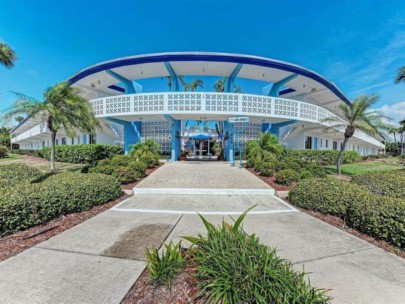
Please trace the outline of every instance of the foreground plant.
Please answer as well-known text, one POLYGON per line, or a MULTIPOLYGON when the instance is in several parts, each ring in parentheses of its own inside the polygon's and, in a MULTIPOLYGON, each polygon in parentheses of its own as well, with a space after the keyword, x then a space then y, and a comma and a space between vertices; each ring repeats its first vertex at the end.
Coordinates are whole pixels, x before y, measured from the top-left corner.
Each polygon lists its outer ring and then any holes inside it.
POLYGON ((200 215, 208 233, 206 238, 201 236, 197 237, 187 236, 183 238, 193 243, 190 254, 196 266, 196 277, 200 291, 199 295, 207 299, 208 303, 328 303, 332 299, 326 295, 327 290, 314 288, 307 280, 305 272, 296 272, 289 261, 277 257, 276 250, 260 243, 258 238, 254 235, 247 235, 240 227, 250 208, 236 220, 234 226, 223 222, 221 226, 216 227, 200 215))
POLYGON ((150 249, 145 249, 146 256, 148 264, 147 266, 152 282, 158 286, 161 285, 166 285, 171 287, 179 272, 183 269, 184 265, 184 258, 182 254, 181 247, 181 241, 174 245, 172 241, 168 244, 164 244, 166 250, 163 249, 161 254, 159 254, 158 249, 154 247, 150 249))

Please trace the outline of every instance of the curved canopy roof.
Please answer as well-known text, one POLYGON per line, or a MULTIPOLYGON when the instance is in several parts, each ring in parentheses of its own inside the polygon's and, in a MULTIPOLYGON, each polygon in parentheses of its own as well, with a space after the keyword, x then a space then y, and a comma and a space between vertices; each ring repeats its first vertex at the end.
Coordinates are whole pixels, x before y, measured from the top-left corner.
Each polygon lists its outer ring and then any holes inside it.
POLYGON ((106 71, 110 70, 129 80, 137 80, 149 78, 169 76, 170 74, 167 66, 168 62, 176 75, 211 76, 229 77, 233 72, 238 70, 236 77, 272 83, 280 81, 293 74, 298 76, 284 84, 287 88, 280 92, 281 97, 308 101, 332 109, 340 102, 351 104, 337 86, 322 76, 310 70, 297 65, 273 59, 248 55, 225 53, 199 52, 176 52, 174 53, 158 53, 125 57, 103 62, 89 67, 82 70, 68 79, 71 83, 80 87, 89 98, 102 97, 123 94, 123 88, 116 85, 121 82, 106 71))

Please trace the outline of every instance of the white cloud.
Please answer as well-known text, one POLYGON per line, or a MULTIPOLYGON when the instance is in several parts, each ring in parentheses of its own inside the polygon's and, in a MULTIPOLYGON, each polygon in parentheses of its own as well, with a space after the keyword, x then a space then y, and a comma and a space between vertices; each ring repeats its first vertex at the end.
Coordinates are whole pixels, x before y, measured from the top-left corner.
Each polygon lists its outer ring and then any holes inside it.
POLYGON ((38 71, 29 69, 30 70, 26 70, 26 74, 33 77, 37 77, 39 75, 38 71))
POLYGON ((405 119, 405 101, 401 101, 403 102, 399 102, 389 105, 385 105, 375 110, 379 110, 387 116, 393 119, 392 123, 393 123, 397 124, 400 120, 405 119))

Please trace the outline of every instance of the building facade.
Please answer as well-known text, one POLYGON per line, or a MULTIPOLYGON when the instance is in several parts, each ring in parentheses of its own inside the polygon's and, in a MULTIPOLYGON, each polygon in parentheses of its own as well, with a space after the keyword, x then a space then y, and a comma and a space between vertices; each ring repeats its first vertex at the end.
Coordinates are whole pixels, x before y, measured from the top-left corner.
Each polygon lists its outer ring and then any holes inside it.
MULTIPOLYGON (((222 53, 190 52, 164 53, 125 57, 101 63, 82 70, 68 79, 71 85, 80 88, 82 96, 92 103, 94 113, 102 127, 93 134, 78 134, 73 138, 68 138, 62 129, 58 134, 57 145, 86 144, 94 143, 122 145, 125 152, 129 151, 131 145, 149 139, 153 139, 159 142, 164 153, 170 154, 172 160, 178 160, 182 150, 194 157, 210 156, 212 147, 217 142, 223 143, 225 160, 232 161, 236 151, 243 150, 246 141, 257 138, 260 132, 270 132, 276 135, 284 146, 295 149, 311 149, 316 150, 339 149, 343 141, 343 130, 334 127, 324 119, 330 117, 341 117, 339 104, 351 104, 344 94, 332 83, 317 73, 299 66, 285 62, 256 56, 222 53), (202 92, 192 91, 184 92, 184 76, 204 77, 213 76, 222 81, 221 86, 215 90, 202 92), (152 78, 168 78, 168 91, 163 91, 143 93, 143 88, 139 81, 152 78), (249 79, 263 85, 262 94, 239 93, 235 83, 236 79, 249 79), (234 117, 243 117, 246 122, 231 122, 234 117)), ((49 145, 50 136, 45 123, 38 117, 29 117, 13 130, 13 143, 19 144, 21 149, 40 149, 49 145)), ((384 146, 379 137, 372 137, 357 130, 354 137, 349 140, 347 150, 358 151, 361 155, 377 154, 384 146)))

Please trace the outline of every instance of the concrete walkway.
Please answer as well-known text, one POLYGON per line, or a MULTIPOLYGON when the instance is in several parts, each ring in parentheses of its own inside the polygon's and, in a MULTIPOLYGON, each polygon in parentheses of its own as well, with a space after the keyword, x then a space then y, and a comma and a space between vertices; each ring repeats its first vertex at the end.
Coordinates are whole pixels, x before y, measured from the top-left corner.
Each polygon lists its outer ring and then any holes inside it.
POLYGON ((212 163, 183 162, 165 164, 136 187, 148 191, 134 196, 113 208, 18 255, 0 263, 0 303, 119 303, 145 268, 144 247, 159 246, 164 242, 171 240, 178 241, 181 236, 204 233, 204 227, 195 212, 204 213, 211 222, 219 223, 224 219, 231 222, 242 212, 253 205, 258 205, 245 219, 244 228, 248 233, 256 233, 263 243, 279 248, 279 255, 292 261, 297 269, 309 272, 311 281, 316 286, 333 289, 329 292, 334 298, 334 303, 404 303, 405 295, 405 261, 398 257, 297 210, 272 195, 263 195, 262 191, 272 191, 270 187, 244 169, 232 168, 226 163, 212 163), (225 195, 223 189, 247 191, 238 195, 225 195), (211 189, 209 194, 184 194, 181 189, 187 189, 192 193, 200 193, 201 189, 211 189), (161 189, 171 190, 169 195, 161 189))

